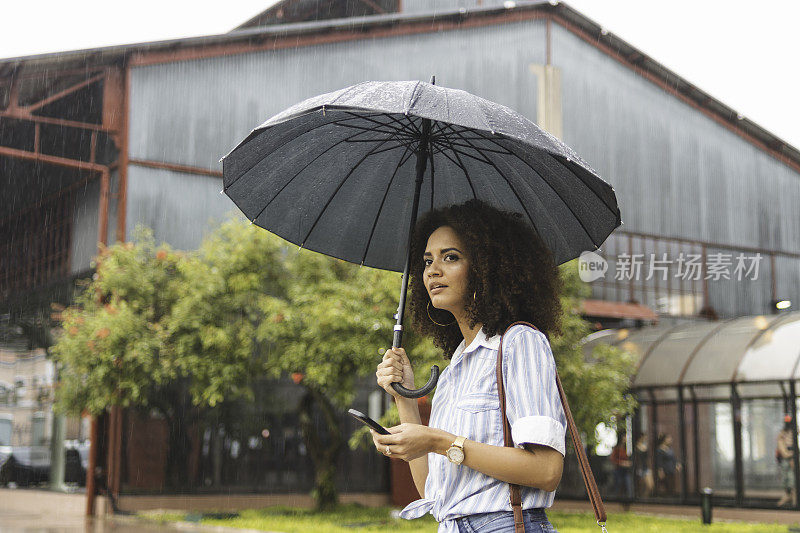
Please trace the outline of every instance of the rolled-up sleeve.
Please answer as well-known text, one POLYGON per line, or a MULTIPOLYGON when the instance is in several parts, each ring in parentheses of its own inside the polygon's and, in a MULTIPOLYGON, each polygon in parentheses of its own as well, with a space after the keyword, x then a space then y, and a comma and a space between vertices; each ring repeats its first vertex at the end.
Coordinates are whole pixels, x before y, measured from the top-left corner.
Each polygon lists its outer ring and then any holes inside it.
POLYGON ((521 448, 528 443, 545 445, 555 449, 565 456, 565 438, 567 421, 556 383, 556 366, 550 345, 543 333, 527 326, 518 326, 508 332, 508 343, 503 345, 503 372, 506 396, 506 414, 511 426, 514 445, 521 448))

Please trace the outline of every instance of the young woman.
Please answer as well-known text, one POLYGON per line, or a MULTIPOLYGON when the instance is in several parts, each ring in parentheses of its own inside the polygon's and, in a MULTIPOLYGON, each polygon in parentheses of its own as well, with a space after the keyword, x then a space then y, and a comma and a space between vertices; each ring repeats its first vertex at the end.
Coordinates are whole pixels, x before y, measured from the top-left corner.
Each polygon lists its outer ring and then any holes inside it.
POLYGON ((376 371, 377 383, 396 399, 401 425, 389 428, 391 435, 372 434, 378 452, 408 461, 421 499, 409 504, 400 514, 409 520, 430 512, 439 522, 439 532, 489 532, 514 530, 509 483, 521 485, 522 505, 526 531, 556 532, 544 510, 552 505, 562 472, 565 449, 566 418, 556 384, 555 363, 546 335, 526 325, 514 325, 503 338, 503 374, 506 396, 506 410, 515 447, 504 447, 496 374, 497 353, 504 330, 515 321, 526 321, 551 334, 560 334, 560 278, 552 255, 535 232, 515 215, 502 212, 474 199, 467 203, 430 212, 419 221, 413 237, 410 310, 415 330, 431 337, 450 362, 441 375, 433 398, 429 426, 421 425, 417 401, 399 396, 391 386, 394 381, 413 389, 415 376, 404 349, 388 349, 376 371))

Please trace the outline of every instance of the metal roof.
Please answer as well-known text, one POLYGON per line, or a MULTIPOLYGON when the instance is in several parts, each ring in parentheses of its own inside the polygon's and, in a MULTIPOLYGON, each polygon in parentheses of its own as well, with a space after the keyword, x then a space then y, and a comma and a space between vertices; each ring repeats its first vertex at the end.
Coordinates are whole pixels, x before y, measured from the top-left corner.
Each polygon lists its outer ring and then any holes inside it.
POLYGON ((274 24, 283 24, 295 22, 390 13, 396 13, 400 7, 400 0, 349 0, 320 4, 319 0, 281 0, 235 28, 234 30, 274 24))
POLYGON ((551 17, 555 22, 586 36, 588 42, 631 66, 647 77, 684 98, 698 108, 706 111, 716 120, 741 133, 757 146, 790 165, 796 170, 800 167, 800 151, 672 71, 563 2, 537 0, 533 1, 507 2, 503 5, 452 10, 437 12, 407 14, 399 13, 276 25, 235 30, 224 34, 78 50, 0 59, 0 80, 20 72, 33 72, 51 69, 80 68, 92 69, 98 66, 123 62, 129 55, 159 52, 172 52, 189 49, 206 49, 215 45, 240 44, 255 46, 281 38, 341 32, 359 32, 357 38, 365 39, 372 38, 370 31, 397 27, 400 33, 403 26, 427 22, 433 25, 431 31, 437 31, 434 24, 449 23, 458 25, 491 17, 491 23, 502 24, 504 18, 514 18, 523 13, 538 12, 551 17))

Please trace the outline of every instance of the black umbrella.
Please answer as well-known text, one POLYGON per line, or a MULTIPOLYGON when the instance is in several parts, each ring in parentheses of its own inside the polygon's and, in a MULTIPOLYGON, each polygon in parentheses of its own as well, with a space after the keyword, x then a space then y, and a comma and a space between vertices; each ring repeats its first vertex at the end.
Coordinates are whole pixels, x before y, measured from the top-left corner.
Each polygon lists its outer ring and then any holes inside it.
MULTIPOLYGON (((305 100, 262 123, 222 159, 224 190, 249 220, 291 242, 315 251, 362 265, 403 272, 402 286, 392 346, 401 346, 403 317, 408 280, 411 232, 418 217, 429 210, 477 198, 503 210, 520 213, 548 245, 558 265, 579 256, 583 250, 596 250, 622 221, 613 188, 566 145, 517 112, 464 91, 434 85, 418 81, 366 82, 305 100)), ((393 383, 395 390, 409 399, 424 396, 435 387, 439 370, 435 365, 427 385, 414 391, 393 383)))

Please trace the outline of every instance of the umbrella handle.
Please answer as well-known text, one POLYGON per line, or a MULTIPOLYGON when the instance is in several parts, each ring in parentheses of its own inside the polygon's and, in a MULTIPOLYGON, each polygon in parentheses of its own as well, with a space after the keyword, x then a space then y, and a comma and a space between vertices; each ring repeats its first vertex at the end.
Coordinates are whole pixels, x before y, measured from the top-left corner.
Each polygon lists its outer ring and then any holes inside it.
POLYGON ((399 383, 395 382, 391 384, 393 389, 402 396, 408 398, 419 398, 428 395, 436 385, 438 381, 440 370, 437 365, 433 365, 431 369, 431 375, 427 383, 419 389, 414 390, 406 388, 399 383))

